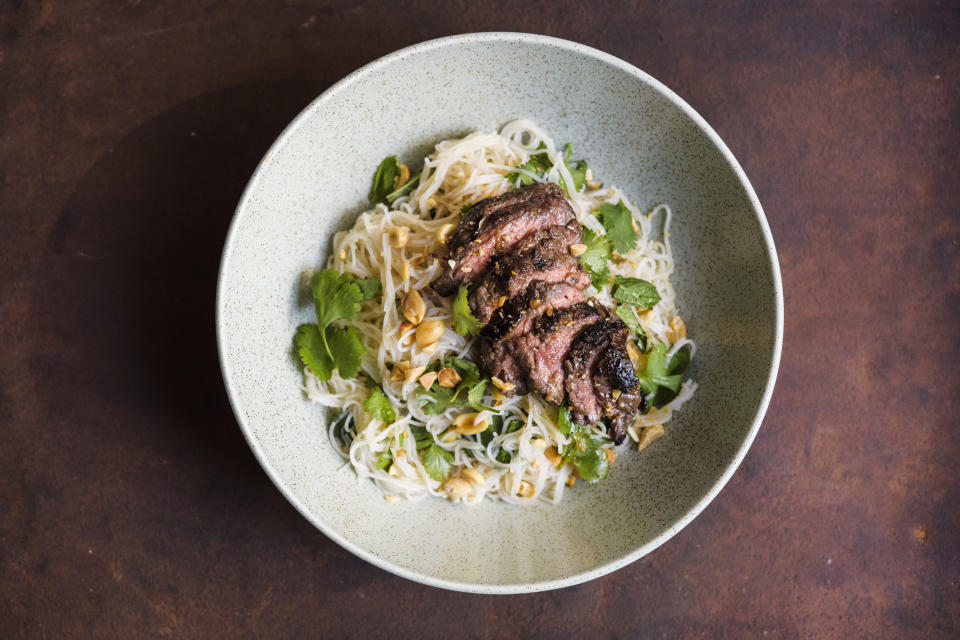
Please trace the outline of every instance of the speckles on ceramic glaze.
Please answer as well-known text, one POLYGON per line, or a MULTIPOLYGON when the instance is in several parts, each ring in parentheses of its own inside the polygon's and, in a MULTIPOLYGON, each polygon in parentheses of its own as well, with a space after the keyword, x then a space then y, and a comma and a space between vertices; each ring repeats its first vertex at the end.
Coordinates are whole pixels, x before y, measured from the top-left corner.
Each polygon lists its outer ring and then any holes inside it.
POLYGON ((521 592, 564 586, 599 576, 638 558, 671 537, 707 504, 734 470, 752 440, 772 389, 782 331, 782 294, 774 249, 760 206, 735 160, 705 123, 669 90, 628 64, 579 44, 523 34, 473 34, 428 42, 387 56, 348 76, 308 107, 284 132, 261 163, 241 201, 224 250, 217 301, 219 347, 226 385, 244 434, 267 472, 288 499, 324 533, 361 557, 405 577, 448 588, 486 592, 521 592), (678 263, 674 278, 680 310, 699 346, 691 376, 701 385, 696 395, 672 421, 664 437, 642 452, 623 455, 604 484, 578 484, 557 507, 541 504, 524 509, 490 502, 470 508, 435 499, 400 505, 388 503, 370 482, 361 482, 328 445, 322 408, 307 402, 300 391, 301 373, 289 351, 296 324, 310 319, 310 308, 297 302, 297 285, 302 268, 321 264, 334 231, 348 227, 363 207, 372 172, 384 156, 396 154, 409 161, 422 159, 437 141, 479 129, 491 130, 518 116, 534 119, 558 141, 571 141, 602 181, 619 185, 641 209, 668 202, 675 213, 671 239, 678 263), (482 554, 462 544, 464 530, 487 543, 482 554), (396 543, 429 540, 429 544, 396 543))

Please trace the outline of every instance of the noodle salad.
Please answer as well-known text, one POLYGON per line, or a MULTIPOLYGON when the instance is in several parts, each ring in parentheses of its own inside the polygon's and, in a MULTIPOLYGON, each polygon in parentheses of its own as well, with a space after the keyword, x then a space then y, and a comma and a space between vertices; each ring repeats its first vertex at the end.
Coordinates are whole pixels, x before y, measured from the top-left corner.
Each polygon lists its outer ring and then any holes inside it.
POLYGON ((352 228, 336 234, 324 269, 305 272, 302 284, 313 294, 318 323, 299 326, 293 343, 303 365, 305 393, 310 400, 335 410, 328 425, 329 440, 362 480, 372 479, 388 501, 415 500, 431 495, 473 505, 489 497, 520 505, 543 501, 557 504, 576 480, 601 481, 625 444, 616 447, 601 425, 574 425, 569 407, 550 404, 537 391, 511 396, 511 385, 484 373, 476 356, 480 323, 471 313, 464 286, 455 297, 441 297, 429 285, 442 274, 446 243, 470 205, 538 181, 559 184, 583 229, 583 243, 570 247, 593 281, 587 292, 614 312, 631 331, 626 349, 642 390, 646 412, 638 412, 626 432, 640 450, 661 435, 672 416, 695 392, 696 384, 684 376, 696 349, 677 310, 671 277, 674 267, 670 244, 671 209, 663 203, 648 213, 640 212, 616 186, 599 184, 584 161, 571 162, 571 146, 560 149, 533 121, 517 120, 506 124, 499 133, 478 132, 438 143, 417 174, 391 156, 378 167, 370 195, 372 208, 360 214, 352 228))

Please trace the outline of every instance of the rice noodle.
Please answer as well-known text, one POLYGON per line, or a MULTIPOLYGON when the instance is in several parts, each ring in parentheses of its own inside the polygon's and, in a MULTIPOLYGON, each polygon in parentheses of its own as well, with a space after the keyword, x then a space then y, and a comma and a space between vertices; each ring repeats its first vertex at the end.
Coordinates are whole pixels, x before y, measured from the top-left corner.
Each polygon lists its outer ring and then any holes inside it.
MULTIPOLYGON (((375 276, 382 282, 382 303, 367 302, 350 325, 358 332, 368 352, 363 361, 363 371, 379 382, 396 410, 397 420, 388 426, 362 409, 369 391, 361 379, 343 380, 336 371, 330 381, 322 382, 305 368, 304 390, 310 400, 329 407, 349 410, 355 424, 346 434, 351 443, 345 455, 361 481, 371 478, 389 499, 419 500, 429 495, 444 497, 443 484, 432 479, 424 469, 409 426, 423 424, 439 445, 453 454, 452 476, 468 467, 481 472, 487 481, 460 499, 473 505, 488 497, 522 505, 539 501, 560 502, 572 465, 558 469, 545 458, 543 443, 561 452, 569 440, 557 427, 557 409, 535 393, 503 400, 496 409, 521 420, 524 426, 512 433, 496 435, 485 447, 473 436, 459 436, 451 442, 442 437, 462 409, 450 409, 439 415, 428 415, 418 403, 418 380, 390 381, 390 366, 407 360, 412 368, 424 367, 449 355, 470 359, 473 341, 456 334, 451 327, 451 299, 440 297, 427 285, 441 273, 441 265, 431 256, 442 251, 436 233, 446 224, 457 224, 463 206, 506 192, 517 186, 506 177, 535 153, 546 153, 554 165, 547 179, 573 185, 573 180, 554 141, 530 120, 514 120, 497 133, 474 132, 463 138, 441 141, 424 163, 420 184, 412 193, 395 201, 391 209, 381 204, 361 214, 351 230, 336 233, 327 266, 360 278, 375 276), (411 340, 412 328, 401 334, 402 317, 397 300, 412 288, 420 292, 426 304, 426 319, 441 320, 446 328, 433 351, 428 353, 411 340), (407 244, 398 250, 389 246, 389 232, 400 225, 408 230, 407 244), (388 450, 394 459, 390 469, 377 469, 378 458, 388 450), (498 462, 496 455, 503 448, 512 454, 509 463, 498 462), (529 498, 518 495, 522 481, 534 488, 529 498)), ((655 285, 662 300, 638 318, 653 341, 669 344, 670 320, 677 314, 674 289, 669 280, 674 266, 669 240, 672 211, 663 204, 644 216, 615 185, 568 194, 579 223, 600 234, 605 228, 591 212, 603 203, 623 201, 632 213, 638 232, 637 248, 610 261, 611 274, 645 279, 655 285)), ((696 384, 688 379, 675 399, 667 405, 639 416, 628 431, 634 440, 642 427, 666 422, 695 391, 696 384)), ((688 343, 694 349, 693 341, 684 338, 673 345, 670 354, 688 343)), ((609 286, 596 296, 610 306, 609 286)), ((331 422, 330 437, 339 451, 331 422)))

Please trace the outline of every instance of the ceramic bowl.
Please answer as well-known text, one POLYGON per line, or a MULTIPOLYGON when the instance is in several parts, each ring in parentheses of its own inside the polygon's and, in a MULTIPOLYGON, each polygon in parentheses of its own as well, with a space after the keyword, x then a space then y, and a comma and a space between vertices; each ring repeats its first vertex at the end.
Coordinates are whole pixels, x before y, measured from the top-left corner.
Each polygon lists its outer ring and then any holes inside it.
POLYGON ((406 578, 449 589, 491 593, 513 593, 558 588, 595 578, 632 562, 667 541, 702 511, 730 478, 756 435, 773 389, 782 338, 782 290, 774 244, 760 205, 742 169, 719 137, 695 111, 661 83, 620 59, 572 42, 526 34, 480 33, 433 40, 393 53, 359 69, 323 93, 292 122, 263 157, 240 201, 224 247, 217 296, 218 346, 226 388, 241 429, 265 471, 288 500, 323 533, 359 557, 406 578), (323 263, 333 232, 348 227, 363 209, 373 170, 384 157, 395 154, 415 164, 440 140, 476 130, 494 130, 518 116, 536 120, 557 142, 571 142, 603 181, 618 184, 642 210, 667 202, 675 212, 671 238, 677 262, 674 278, 679 309, 699 347, 690 374, 701 386, 659 440, 643 451, 625 454, 604 483, 579 483, 558 506, 517 507, 489 501, 472 508, 437 499, 401 504, 387 503, 372 483, 359 481, 333 450, 325 431, 325 409, 306 400, 301 390, 302 374, 292 354, 292 337, 298 323, 313 320, 311 307, 298 298, 300 273, 323 263))

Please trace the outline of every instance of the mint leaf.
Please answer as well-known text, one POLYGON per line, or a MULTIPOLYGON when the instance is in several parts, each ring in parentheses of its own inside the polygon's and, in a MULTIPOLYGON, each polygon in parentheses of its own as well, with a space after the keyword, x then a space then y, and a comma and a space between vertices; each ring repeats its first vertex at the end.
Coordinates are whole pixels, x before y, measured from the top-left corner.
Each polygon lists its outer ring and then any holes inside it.
POLYGON ((374 298, 380 290, 382 286, 378 277, 374 276, 369 278, 361 279, 357 279, 356 282, 360 289, 362 298, 361 301, 369 300, 374 298))
POLYGON ((379 419, 387 425, 392 424, 396 419, 396 413, 389 399, 379 385, 371 390, 363 405, 364 410, 373 417, 379 419))
POLYGON ((591 229, 583 228, 582 240, 588 249, 580 256, 580 262, 591 276, 593 286, 599 290, 609 283, 609 269, 608 265, 611 255, 611 247, 606 236, 594 233, 591 229))
POLYGON ((661 299, 656 287, 648 281, 636 278, 629 278, 621 276, 617 276, 615 280, 612 292, 612 297, 616 300, 630 304, 642 309, 649 309, 656 305, 661 299))
POLYGON ((325 331, 328 349, 342 378, 346 379, 354 377, 359 373, 362 363, 362 357, 367 351, 356 331, 352 328, 330 328, 325 331))
POLYGON ((688 368, 691 360, 690 349, 687 345, 677 350, 666 364, 665 369, 665 373, 671 380, 678 377, 680 378, 681 384, 677 384, 676 388, 672 388, 664 385, 658 388, 652 403, 655 407, 659 408, 667 404, 677 396, 682 385, 682 379, 688 368))
POLYGON ((633 307, 625 304, 620 304, 615 307, 615 313, 636 336, 637 343, 642 352, 646 352, 648 338, 645 330, 637 317, 633 307))
POLYGON ((475 336, 483 327, 485 324, 475 317, 471 309, 467 298, 469 289, 465 286, 461 286, 455 299, 452 306, 452 314, 455 326, 455 331, 462 336, 475 336))
POLYGON ((410 193, 419 183, 421 175, 419 171, 417 174, 395 190, 385 196, 386 201, 390 204, 401 197, 410 193))
POLYGON ((382 161, 376 170, 368 197, 372 206, 379 203, 387 203, 387 197, 393 190, 393 185, 400 171, 399 164, 396 156, 389 156, 382 161))
POLYGON ((298 354, 304 365, 308 367, 313 374, 323 381, 330 380, 334 366, 324 344, 323 339, 316 324, 303 324, 298 327, 294 339, 295 346, 298 354))
POLYGON ((573 424, 570 417, 569 408, 565 402, 559 409, 557 426, 559 431, 565 435, 568 435, 571 431, 573 424))
POLYGON ((617 252, 622 254, 636 248, 637 237, 633 225, 632 215, 621 199, 616 205, 604 203, 595 211, 595 215, 600 219, 617 252))
POLYGON ((441 481, 449 475, 451 463, 455 460, 453 454, 435 443, 431 443, 423 452, 421 458, 422 463, 428 475, 433 479, 437 481, 441 481))

